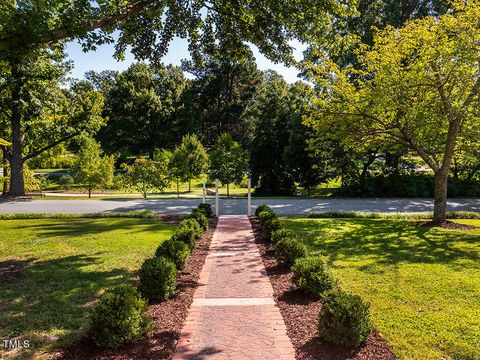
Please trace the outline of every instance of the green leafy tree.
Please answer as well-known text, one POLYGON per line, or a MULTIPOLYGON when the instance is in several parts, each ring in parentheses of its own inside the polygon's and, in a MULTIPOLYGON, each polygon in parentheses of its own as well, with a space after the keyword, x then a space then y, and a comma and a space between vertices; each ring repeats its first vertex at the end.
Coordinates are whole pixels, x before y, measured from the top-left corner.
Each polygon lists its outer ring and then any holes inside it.
POLYGON ((163 163, 156 162, 150 159, 137 158, 132 165, 122 164, 122 166, 126 171, 126 176, 133 186, 137 188, 146 200, 148 193, 154 190, 162 191, 162 190, 169 185, 168 170, 167 166, 163 163))
POLYGON ((211 180, 219 179, 221 183, 227 186, 227 197, 229 197, 229 184, 234 183, 238 184, 241 182, 248 170, 248 155, 247 151, 243 149, 239 143, 234 141, 229 134, 225 134, 218 137, 216 142, 209 154, 209 159, 210 165, 209 172, 209 176, 211 180))
MULTIPOLYGON (((30 84, 27 75, 34 73, 43 79, 49 71, 39 65, 46 54, 61 53, 63 45, 67 40, 78 39, 86 51, 95 49, 100 45, 116 41, 116 59, 122 58, 129 47, 138 60, 151 60, 156 64, 165 55, 172 39, 176 37, 187 38, 193 59, 198 64, 202 63, 202 52, 222 44, 233 57, 244 57, 246 49, 252 44, 256 45, 264 55, 275 61, 293 62, 292 48, 288 42, 294 37, 302 41, 313 41, 320 39, 331 22, 332 14, 347 14, 350 1, 323 0, 319 2, 303 0, 287 3, 276 0, 265 0, 239 7, 236 1, 213 2, 204 0, 193 2, 167 2, 160 0, 103 0, 66 2, 59 0, 44 2, 33 0, 10 0, 0 2, 0 66, 2 74, 8 74, 11 80, 7 81, 10 87, 9 93, 10 105, 4 108, 10 109, 7 115, 13 151, 7 155, 11 166, 11 195, 24 195, 23 169, 24 155, 24 136, 28 127, 25 121, 26 109, 20 104, 33 103, 24 99, 26 85, 30 84)), ((64 138, 63 127, 53 127, 57 130, 55 142, 62 142, 64 138)))
POLYGON ((11 146, 0 145, 5 159, 10 163, 10 181, 9 196, 19 196, 25 194, 25 183, 23 171, 24 163, 65 142, 82 133, 87 134, 95 133, 104 123, 101 113, 103 106, 103 99, 102 94, 96 91, 88 84, 84 82, 75 83, 68 89, 61 86, 67 69, 67 64, 61 62, 63 58, 61 55, 44 51, 27 63, 17 63, 0 74, 0 106, 3 110, 0 114, 0 136, 9 140, 11 146))
POLYGON ((346 129, 355 134, 359 142, 374 139, 379 142, 387 140, 403 144, 420 156, 435 174, 434 209, 433 223, 439 224, 446 220, 447 184, 454 156, 463 137, 479 133, 480 73, 477 68, 480 58, 480 26, 478 20, 480 6, 478 2, 454 2, 455 11, 439 17, 432 17, 410 22, 402 29, 388 28, 375 36, 373 46, 365 49, 359 56, 364 71, 358 71, 351 68, 344 69, 325 58, 321 67, 312 67, 312 77, 324 94, 316 99, 317 114, 307 122, 318 129, 327 128, 329 123, 341 121, 346 129), (352 76, 357 78, 354 84, 351 80, 352 76))
POLYGON ((199 177, 206 168, 208 161, 208 157, 205 149, 201 143, 195 135, 187 135, 183 137, 182 141, 173 152, 170 163, 172 172, 177 180, 177 196, 178 194, 178 181, 188 181, 189 185, 189 193, 191 190, 191 180, 197 177, 199 177))
POLYGON ((75 179, 78 183, 83 184, 87 187, 89 199, 93 190, 99 188, 104 188, 112 185, 113 181, 114 167, 114 156, 103 156, 100 146, 95 140, 89 138, 84 140, 75 165, 73 171, 75 179))
POLYGON ((254 137, 250 146, 250 165, 252 173, 252 181, 255 187, 255 193, 272 195, 270 194, 291 195, 295 189, 293 177, 285 163, 283 154, 288 143, 290 135, 289 106, 289 91, 288 86, 282 76, 272 70, 265 73, 265 81, 264 86, 255 100, 255 105, 251 110, 251 115, 256 119, 254 137))
POLYGON ((115 76, 112 83, 110 77, 106 73, 107 79, 99 78, 91 73, 90 77, 104 89, 106 98, 104 116, 110 118, 106 125, 102 128, 97 137, 106 151, 110 153, 119 152, 122 157, 143 154, 149 155, 152 160, 155 148, 172 146, 177 143, 176 114, 181 107, 180 99, 185 87, 186 83, 183 73, 178 67, 160 65, 155 67, 150 65, 140 63, 131 65, 129 69, 115 76))

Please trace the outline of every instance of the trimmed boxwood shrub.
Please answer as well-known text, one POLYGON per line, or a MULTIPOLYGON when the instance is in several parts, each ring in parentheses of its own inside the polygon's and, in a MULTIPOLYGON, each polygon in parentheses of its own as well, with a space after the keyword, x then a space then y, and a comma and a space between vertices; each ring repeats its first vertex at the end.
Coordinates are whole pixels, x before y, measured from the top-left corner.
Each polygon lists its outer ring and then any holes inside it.
POLYGON ((153 257, 155 258, 146 259, 142 264, 139 275, 140 281, 138 288, 139 292, 146 298, 151 301, 158 300, 165 300, 173 296, 176 290, 177 269, 174 263, 166 257, 153 257))
POLYGON ((195 237, 196 239, 200 238, 203 234, 204 231, 196 219, 191 218, 187 218, 187 219, 181 221, 178 227, 185 227, 190 228, 194 231, 195 237))
POLYGON ((284 238, 295 238, 296 236, 294 232, 290 230, 288 230, 284 228, 280 228, 280 229, 273 231, 271 236, 271 240, 274 244, 284 238))
POLYGON ((199 211, 203 212, 206 217, 208 218, 212 217, 213 213, 212 210, 212 206, 209 204, 204 203, 206 204, 201 203, 203 204, 199 204, 197 208, 199 211))
POLYGON ((326 340, 336 344, 347 346, 357 346, 365 342, 372 329, 372 325, 370 319, 369 304, 363 302, 360 296, 346 293, 338 290, 327 293, 322 304, 319 320, 319 335, 326 340))
POLYGON ((181 241, 177 241, 172 238, 170 238, 159 245, 154 256, 159 257, 165 257, 173 261, 177 269, 183 269, 185 266, 187 261, 190 254, 190 250, 187 244, 181 241))
POLYGON ((257 216, 258 217, 261 212, 265 211, 272 212, 273 214, 273 210, 268 206, 269 205, 263 204, 259 206, 258 206, 255 211, 255 216, 257 216))
POLYGON ((281 229, 282 225, 279 219, 275 218, 265 221, 262 227, 262 233, 263 237, 268 241, 271 241, 272 234, 273 232, 281 229))
POLYGON ((208 220, 206 216, 202 211, 197 208, 195 210, 194 208, 189 218, 196 220, 200 226, 204 231, 208 229, 208 220))
POLYGON ((337 283, 334 278, 331 270, 328 266, 323 258, 316 256, 307 256, 309 257, 300 258, 295 261, 292 268, 293 276, 292 280, 298 287, 306 291, 318 294, 322 294, 333 289, 337 283))
POLYGON ((304 257, 307 255, 307 250, 306 246, 297 240, 293 238, 284 238, 276 243, 274 246, 275 248, 275 256, 278 262, 285 265, 289 267, 292 266, 296 259, 304 257))
POLYGON ((140 295, 135 288, 129 285, 124 285, 106 291, 101 297, 90 316, 90 326, 89 333, 96 345, 100 347, 115 348, 140 339, 143 335, 151 329, 151 321, 145 314, 147 307, 147 303, 140 295))
POLYGON ((265 223, 266 222, 277 218, 276 214, 274 212, 266 211, 262 211, 258 216, 261 227, 263 227, 265 223))

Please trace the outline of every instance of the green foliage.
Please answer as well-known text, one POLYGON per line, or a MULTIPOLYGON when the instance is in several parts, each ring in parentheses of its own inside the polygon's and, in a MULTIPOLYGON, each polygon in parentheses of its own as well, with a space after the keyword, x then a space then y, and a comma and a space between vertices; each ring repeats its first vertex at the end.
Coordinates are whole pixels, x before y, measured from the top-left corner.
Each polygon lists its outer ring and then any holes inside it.
POLYGON ((141 191, 143 197, 147 198, 148 191, 157 190, 161 191, 169 184, 168 169, 166 165, 149 159, 141 158, 137 158, 133 164, 134 165, 122 164, 122 168, 126 169, 126 177, 134 187, 141 191))
POLYGON ((324 297, 322 302, 322 306, 319 318, 319 335, 326 340, 336 344, 347 346, 357 346, 365 342, 372 329, 370 318, 369 304, 364 303, 360 296, 346 293, 339 290, 327 293, 324 297))
POLYGON ((64 190, 68 190, 74 183, 74 179, 72 175, 66 174, 67 175, 63 175, 58 179, 58 183, 64 190))
POLYGON ((97 346, 111 348, 116 348, 128 343, 141 339, 145 333, 151 329, 151 321, 145 314, 147 307, 147 303, 140 296, 135 288, 129 285, 125 285, 106 291, 101 297, 90 317, 90 335, 97 346))
POLYGON ((282 227, 283 228, 277 229, 279 230, 272 231, 271 238, 271 242, 274 244, 281 240, 285 238, 295 238, 296 236, 294 232, 290 230, 286 229, 282 227))
POLYGON ((159 245, 154 256, 159 257, 165 257, 173 261, 177 269, 183 269, 185 266, 189 256, 190 256, 190 251, 189 247, 185 243, 181 241, 177 241, 173 238, 171 238, 163 242, 159 245))
POLYGON ((182 108, 180 101, 186 86, 186 80, 181 69, 175 66, 165 66, 160 64, 155 66, 144 63, 134 63, 126 70, 120 73, 88 73, 89 77, 93 83, 100 87, 106 98, 105 115, 110 118, 105 127, 101 129, 98 136, 105 150, 111 153, 119 153, 122 158, 133 155, 152 155, 155 149, 162 147, 174 147, 178 137, 176 127, 172 125, 178 116, 178 109, 182 108))
POLYGON ((263 222, 262 227, 262 236, 263 236, 265 240, 270 241, 272 240, 272 234, 276 231, 280 230, 282 227, 280 220, 276 218, 273 218, 263 222))
POLYGON ((191 191, 191 180, 196 177, 200 176, 203 171, 207 166, 208 158, 207 154, 203 146, 196 136, 197 135, 187 135, 182 138, 182 142, 177 146, 170 159, 170 169, 172 176, 178 180, 187 181, 189 182, 189 191, 191 191))
POLYGON ((102 156, 102 152, 98 143, 94 139, 88 138, 84 142, 80 151, 75 165, 73 169, 74 176, 77 182, 83 184, 87 187, 90 198, 92 190, 101 187, 108 187, 113 183, 114 161, 114 156, 102 156))
POLYGON ((233 141, 232 137, 228 134, 223 134, 217 138, 216 142, 209 154, 209 160, 210 164, 209 173, 209 178, 212 180, 219 179, 221 183, 227 185, 227 198, 229 195, 229 184, 234 183, 239 184, 245 176, 248 169, 248 154, 241 146, 238 142, 233 141))
POLYGON ((259 216, 261 212, 266 211, 272 212, 273 214, 273 210, 268 206, 269 205, 263 204, 259 206, 258 206, 255 211, 255 216, 259 216))
POLYGON ((173 235, 173 239, 177 241, 181 241, 188 245, 191 250, 195 245, 196 240, 202 235, 202 230, 199 224, 196 220, 192 219, 186 219, 182 221, 177 227, 173 235))
POLYGON ((314 256, 310 256, 302 258, 298 258, 292 267, 293 278, 292 279, 297 286, 303 290, 317 294, 322 294, 333 289, 337 284, 330 269, 322 257, 314 256))
POLYGON ((203 212, 206 217, 208 218, 212 217, 213 214, 212 210, 212 206, 209 204, 204 203, 206 204, 201 203, 203 204, 199 204, 197 208, 198 210, 203 212))
POLYGON ((291 267, 297 259, 305 257, 307 254, 307 249, 305 245, 297 240, 293 238, 284 238, 276 243, 274 246, 275 250, 275 256, 278 262, 288 267, 291 267))
POLYGON ((208 229, 208 225, 209 226, 207 217, 206 217, 204 212, 198 208, 194 209, 193 208, 191 215, 188 217, 195 220, 199 224, 201 228, 205 231, 208 229))
POLYGON ((258 216, 261 227, 263 228, 263 227, 266 222, 277 218, 276 214, 271 210, 265 210, 261 212, 260 212, 258 216))
POLYGON ((176 292, 177 270, 173 261, 165 257, 155 257, 144 260, 139 273, 139 280, 138 290, 144 297, 151 301, 167 300, 173 296, 176 292))

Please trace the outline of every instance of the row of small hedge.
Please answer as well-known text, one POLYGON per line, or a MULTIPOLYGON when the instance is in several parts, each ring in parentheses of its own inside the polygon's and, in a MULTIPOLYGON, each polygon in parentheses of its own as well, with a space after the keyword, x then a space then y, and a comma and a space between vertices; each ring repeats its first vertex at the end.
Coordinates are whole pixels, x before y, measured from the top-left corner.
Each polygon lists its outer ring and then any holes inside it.
POLYGON ((207 204, 201 204, 192 211, 191 215, 177 226, 171 238, 161 243, 157 249, 154 256, 144 261, 139 272, 139 283, 137 288, 130 285, 124 285, 108 290, 103 294, 90 317, 90 327, 89 334, 98 347, 116 348, 130 342, 138 340, 152 328, 152 320, 145 314, 149 302, 167 300, 175 295, 177 282, 177 271, 184 268, 197 240, 202 236, 204 231, 208 229, 208 218, 212 216, 211 206, 207 204))
POLYGON ((322 308, 319 315, 318 325, 319 335, 326 340, 336 344, 347 346, 357 346, 365 342, 372 329, 369 310, 369 304, 363 302, 360 296, 347 293, 340 289, 339 283, 334 277, 330 268, 322 257, 316 256, 309 256, 307 247, 298 240, 294 232, 283 228, 281 223, 272 209, 266 205, 261 205, 256 210, 255 214, 259 220, 263 238, 273 243, 275 251, 275 256, 278 262, 290 268, 293 273, 293 281, 297 287, 305 291, 317 294, 322 297, 322 308))

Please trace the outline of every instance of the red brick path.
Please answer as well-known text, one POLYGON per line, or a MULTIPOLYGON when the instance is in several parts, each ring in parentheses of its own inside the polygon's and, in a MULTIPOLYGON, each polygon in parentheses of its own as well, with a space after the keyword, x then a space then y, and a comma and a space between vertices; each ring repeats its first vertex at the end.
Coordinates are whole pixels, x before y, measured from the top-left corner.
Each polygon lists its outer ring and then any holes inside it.
POLYGON ((249 220, 246 216, 220 216, 211 246, 199 279, 200 286, 196 290, 191 308, 173 359, 219 359, 226 360, 249 359, 256 360, 295 359, 293 346, 286 333, 286 328, 282 317, 273 300, 273 290, 265 271, 254 237, 249 220))

